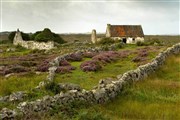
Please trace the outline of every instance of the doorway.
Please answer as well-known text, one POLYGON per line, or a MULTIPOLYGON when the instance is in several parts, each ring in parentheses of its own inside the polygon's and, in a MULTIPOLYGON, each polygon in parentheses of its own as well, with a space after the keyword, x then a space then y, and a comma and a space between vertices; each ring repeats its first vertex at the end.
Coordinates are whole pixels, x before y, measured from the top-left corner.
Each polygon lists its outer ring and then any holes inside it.
POLYGON ((124 38, 121 40, 125 43, 128 41, 126 40, 128 39, 124 38))

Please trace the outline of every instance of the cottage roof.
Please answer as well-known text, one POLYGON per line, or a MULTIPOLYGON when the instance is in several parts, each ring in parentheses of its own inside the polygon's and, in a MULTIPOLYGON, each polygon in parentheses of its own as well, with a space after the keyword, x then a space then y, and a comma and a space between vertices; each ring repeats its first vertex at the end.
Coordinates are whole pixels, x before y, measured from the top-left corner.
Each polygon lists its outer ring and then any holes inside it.
POLYGON ((110 29, 111 37, 144 37, 144 35, 141 25, 110 25, 110 29))

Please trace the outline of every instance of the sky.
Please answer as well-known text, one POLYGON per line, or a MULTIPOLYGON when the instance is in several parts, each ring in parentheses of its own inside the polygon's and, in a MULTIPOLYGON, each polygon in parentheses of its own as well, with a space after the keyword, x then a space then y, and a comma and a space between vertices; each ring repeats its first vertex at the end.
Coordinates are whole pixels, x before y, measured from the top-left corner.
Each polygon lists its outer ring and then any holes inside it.
POLYGON ((155 35, 164 34, 172 35, 176 34, 180 34, 180 5, 179 0, 117 0, 58 0, 1 0, 0 18, 1 22, 0 31, 13 31, 18 28, 24 32, 33 32, 42 30, 45 28, 50 28, 52 32, 61 33, 83 33, 90 32, 94 29, 96 29, 96 32, 101 33, 105 32, 107 24, 118 25, 142 25, 143 30, 145 34, 151 34, 155 35))

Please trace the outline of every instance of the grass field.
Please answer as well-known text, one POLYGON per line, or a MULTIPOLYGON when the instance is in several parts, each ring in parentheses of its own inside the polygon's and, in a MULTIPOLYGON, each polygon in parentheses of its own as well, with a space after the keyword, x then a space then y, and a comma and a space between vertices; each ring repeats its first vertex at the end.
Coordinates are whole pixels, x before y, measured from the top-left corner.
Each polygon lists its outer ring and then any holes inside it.
POLYGON ((163 119, 176 120, 180 119, 180 86, 180 54, 176 56, 171 56, 166 62, 158 71, 142 81, 135 83, 131 86, 130 87, 125 89, 118 97, 111 101, 105 104, 101 105, 96 105, 88 109, 85 109, 85 111, 91 111, 91 109, 94 109, 112 120, 127 119, 163 119))
MULTIPOLYGON (((79 104, 75 107, 68 108, 68 112, 72 113, 71 115, 67 113, 65 115, 60 113, 58 108, 53 110, 53 116, 48 113, 43 116, 38 116, 38 119, 67 119, 88 120, 97 119, 95 120, 104 119, 116 120, 123 119, 180 119, 180 108, 177 106, 180 106, 180 55, 175 56, 171 56, 167 61, 165 65, 161 67, 158 71, 142 81, 135 83, 131 86, 127 87, 124 91, 113 100, 105 104, 89 106, 90 105, 80 105, 81 107, 77 107, 79 104)), ((140 64, 144 64, 151 61, 159 52, 176 43, 179 42, 179 36, 145 36, 146 41, 161 41, 162 46, 155 46, 157 45, 148 46, 126 45, 122 48, 118 49, 119 51, 124 50, 128 50, 132 53, 126 58, 115 61, 107 64, 102 67, 102 70, 95 72, 83 72, 80 68, 80 64, 85 61, 90 60, 90 58, 83 58, 83 60, 79 62, 70 62, 72 66, 76 66, 76 70, 72 71, 72 73, 60 74, 56 74, 55 79, 56 83, 62 82, 63 83, 74 83, 79 85, 83 88, 87 89, 91 89, 98 84, 99 80, 105 78, 109 77, 113 78, 129 70, 134 69, 140 64), (138 50, 142 49, 148 49, 148 56, 146 56, 147 60, 145 63, 132 62, 132 59, 138 55, 138 50)), ((19 64, 21 65, 21 62, 35 62, 38 64, 45 60, 49 60, 49 61, 57 56, 74 51, 77 47, 74 43, 72 46, 64 45, 57 46, 59 47, 47 53, 43 51, 34 51, 25 49, 21 47, 16 47, 11 44, 7 43, 5 44, 0 44, 0 48, 3 52, 0 53, 0 66, 5 66, 19 64), (17 50, 8 52, 6 50, 9 48, 14 48, 17 50)), ((24 100, 32 101, 41 98, 45 95, 54 95, 53 91, 48 91, 44 89, 40 91, 35 93, 31 93, 31 89, 38 85, 39 82, 46 79, 47 73, 36 74, 34 65, 29 72, 25 73, 20 73, 14 74, 9 77, 5 77, 0 74, 0 96, 8 95, 16 91, 22 91, 27 90, 29 97, 24 100)), ((78 40, 81 42, 90 37, 89 35, 80 35, 67 35, 61 36, 70 41, 78 40)), ((0 110, 4 107, 15 108, 18 102, 11 103, 0 103, 0 110)), ((95 45, 86 44, 88 45, 82 45, 82 47, 88 47, 92 46, 95 47, 95 45)))
POLYGON ((180 80, 180 54, 178 55, 174 55, 170 56, 162 67, 161 67, 154 73, 148 77, 141 81, 134 83, 126 88, 115 98, 108 102, 104 104, 88 105, 81 103, 77 103, 74 107, 66 108, 67 111, 64 113, 59 112, 58 109, 53 111, 53 117, 48 114, 44 114, 41 116, 37 115, 38 119, 47 120, 51 119, 56 120, 62 119, 66 120, 119 120, 123 119, 128 120, 141 119, 145 120, 149 119, 156 120, 179 120, 180 118, 180 80))

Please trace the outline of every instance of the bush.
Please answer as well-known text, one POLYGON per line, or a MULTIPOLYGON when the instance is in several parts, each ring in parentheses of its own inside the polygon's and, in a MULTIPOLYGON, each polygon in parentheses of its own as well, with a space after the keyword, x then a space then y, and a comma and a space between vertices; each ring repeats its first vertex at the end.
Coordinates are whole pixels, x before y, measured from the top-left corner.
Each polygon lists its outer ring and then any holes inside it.
POLYGON ((92 58, 94 60, 99 61, 103 63, 111 63, 111 62, 116 60, 118 57, 118 53, 113 51, 107 51, 109 52, 105 52, 97 55, 92 58))
POLYGON ((42 72, 47 72, 50 66, 48 61, 44 61, 43 63, 37 66, 36 70, 42 72))
POLYGON ((102 45, 115 43, 116 42, 112 39, 107 37, 103 38, 98 42, 98 44, 102 44, 102 45))
POLYGON ((24 61, 19 64, 25 67, 30 67, 38 65, 37 64, 37 63, 30 61, 24 61))
POLYGON ((56 82, 52 82, 48 84, 47 84, 44 86, 46 90, 53 92, 55 94, 56 94, 60 93, 61 89, 58 85, 59 84, 54 83, 56 82))
POLYGON ((144 46, 144 42, 138 41, 136 43, 137 46, 144 46))
POLYGON ((120 42, 115 44, 116 48, 123 48, 125 44, 126 43, 120 42))
POLYGON ((34 40, 38 41, 39 42, 44 42, 53 41, 61 44, 66 42, 59 36, 59 35, 52 32, 51 31, 50 29, 46 28, 42 31, 39 31, 32 35, 31 37, 35 39, 34 40))
POLYGON ((59 66, 70 66, 70 63, 66 60, 62 60, 59 62, 59 66))
POLYGON ((85 52, 84 54, 83 52, 83 57, 90 58, 91 58, 97 55, 97 53, 95 52, 85 52))
POLYGON ((142 62, 147 60, 147 58, 136 56, 138 57, 135 57, 131 60, 134 62, 142 62))
MULTIPOLYGON (((22 39, 26 41, 30 40, 30 38, 29 34, 21 32, 22 38, 22 39)), ((15 34, 16 34, 16 31, 14 31, 10 33, 8 37, 8 39, 12 42, 13 42, 15 34)))
POLYGON ((147 57, 148 55, 148 54, 147 50, 140 50, 138 54, 139 57, 147 57))
POLYGON ((18 65, 15 66, 11 66, 10 68, 5 68, 3 72, 4 75, 12 73, 17 73, 26 72, 30 70, 22 66, 18 65))
POLYGON ((68 57, 67 55, 65 59, 68 61, 81 61, 82 59, 82 55, 77 53, 71 53, 73 54, 69 54, 68 57))
POLYGON ((42 32, 40 31, 35 32, 34 34, 30 35, 30 39, 32 40, 35 40, 35 37, 40 33, 42 32))
POLYGON ((58 73, 62 73, 62 74, 66 73, 70 73, 71 71, 76 69, 76 67, 72 66, 59 66, 56 70, 55 72, 58 73))
POLYGON ((16 51, 20 52, 25 50, 27 49, 18 44, 16 47, 16 51))
POLYGON ((97 71, 101 69, 102 68, 98 61, 92 60, 88 61, 86 61, 82 63, 81 63, 80 67, 82 71, 83 70, 85 72, 93 71, 97 71))

